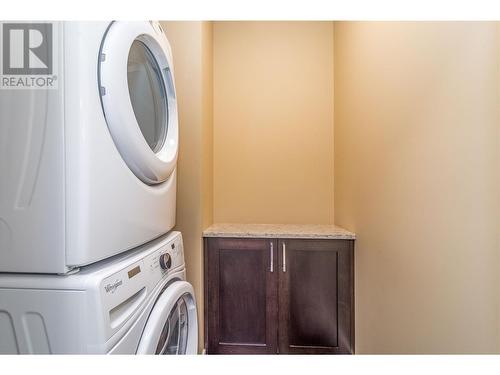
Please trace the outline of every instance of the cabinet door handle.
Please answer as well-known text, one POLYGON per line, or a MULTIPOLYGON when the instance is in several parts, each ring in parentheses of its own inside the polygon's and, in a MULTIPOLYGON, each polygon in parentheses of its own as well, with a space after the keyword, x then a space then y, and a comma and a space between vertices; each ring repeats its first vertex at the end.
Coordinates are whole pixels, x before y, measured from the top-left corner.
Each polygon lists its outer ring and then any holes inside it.
POLYGON ((283 262, 282 270, 285 274, 286 270, 286 246, 284 242, 283 242, 282 246, 283 250, 283 262))
POLYGON ((274 256, 273 243, 271 240, 270 245, 270 272, 273 273, 274 269, 274 256))

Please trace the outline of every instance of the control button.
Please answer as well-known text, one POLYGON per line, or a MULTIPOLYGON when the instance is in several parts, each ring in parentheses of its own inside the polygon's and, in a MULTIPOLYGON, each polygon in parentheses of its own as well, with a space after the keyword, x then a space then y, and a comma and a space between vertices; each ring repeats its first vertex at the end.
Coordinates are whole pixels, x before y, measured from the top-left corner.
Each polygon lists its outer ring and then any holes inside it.
POLYGON ((160 256, 160 261, 159 261, 161 268, 166 270, 170 269, 172 262, 171 257, 169 253, 165 253, 160 256))

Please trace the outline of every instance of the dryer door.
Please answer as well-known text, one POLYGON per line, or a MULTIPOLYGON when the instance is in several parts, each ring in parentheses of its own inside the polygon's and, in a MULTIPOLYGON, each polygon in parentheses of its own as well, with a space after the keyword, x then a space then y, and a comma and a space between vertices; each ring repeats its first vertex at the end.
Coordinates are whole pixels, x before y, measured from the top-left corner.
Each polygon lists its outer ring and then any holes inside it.
POLYGON ((191 285, 184 281, 177 281, 165 288, 165 289, 160 295, 151 312, 143 332, 137 351, 138 354, 197 354, 198 344, 198 331, 196 305, 193 289, 191 285))
POLYGON ((102 43, 99 59, 99 86, 101 101, 106 121, 113 140, 124 161, 136 176, 146 184, 152 185, 164 182, 174 170, 176 164, 178 148, 178 128, 177 105, 170 46, 158 22, 113 22, 109 27, 102 43))

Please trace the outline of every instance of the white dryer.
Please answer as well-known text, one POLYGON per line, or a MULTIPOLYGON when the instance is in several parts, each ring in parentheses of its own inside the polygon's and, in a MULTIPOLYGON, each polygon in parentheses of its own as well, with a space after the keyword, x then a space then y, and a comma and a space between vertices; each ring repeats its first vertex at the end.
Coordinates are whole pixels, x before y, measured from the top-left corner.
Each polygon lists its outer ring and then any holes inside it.
POLYGON ((50 275, 0 274, 0 353, 46 354, 50 353, 97 354, 196 354, 198 347, 198 330, 195 298, 192 286, 185 281, 185 273, 182 238, 180 232, 173 232, 135 250, 83 268, 75 275, 50 275))
MULTIPOLYGON (((41 30, 50 29, 51 44, 47 44, 45 55, 53 53, 53 69, 50 79, 58 85, 45 88, 22 87, 13 88, 3 87, 0 91, 0 272, 53 273, 67 273, 74 269, 129 250, 168 232, 175 225, 176 179, 176 165, 178 149, 178 118, 171 49, 159 22, 49 22, 36 24, 34 36, 41 30)), ((1 40, 22 43, 23 37, 10 39, 12 31, 31 32, 29 25, 19 26, 4 22, 0 26, 1 40)), ((24 39, 32 37, 28 32, 24 39)))

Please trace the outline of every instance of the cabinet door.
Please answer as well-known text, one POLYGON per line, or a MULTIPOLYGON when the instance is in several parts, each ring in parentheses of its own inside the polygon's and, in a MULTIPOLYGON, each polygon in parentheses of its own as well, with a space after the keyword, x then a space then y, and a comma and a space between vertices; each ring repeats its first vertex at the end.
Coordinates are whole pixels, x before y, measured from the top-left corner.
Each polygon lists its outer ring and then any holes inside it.
POLYGON ((207 339, 206 344, 208 353, 260 354, 277 352, 277 311, 278 305, 277 286, 278 282, 276 262, 277 258, 277 241, 266 239, 252 239, 208 238, 206 242, 205 276, 206 330, 207 339))
POLYGON ((353 255, 353 241, 347 240, 307 240, 292 239, 279 241, 280 266, 279 275, 279 352, 295 354, 306 353, 318 354, 323 353, 353 353, 354 346, 353 255))

